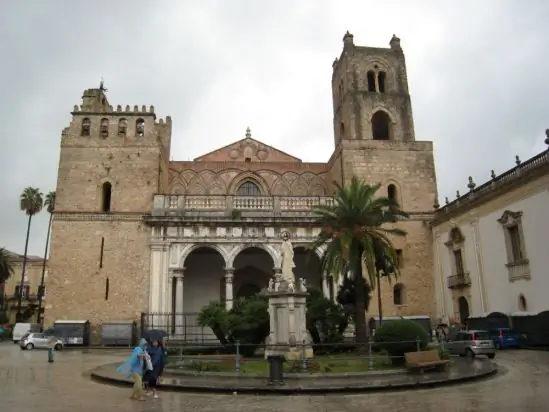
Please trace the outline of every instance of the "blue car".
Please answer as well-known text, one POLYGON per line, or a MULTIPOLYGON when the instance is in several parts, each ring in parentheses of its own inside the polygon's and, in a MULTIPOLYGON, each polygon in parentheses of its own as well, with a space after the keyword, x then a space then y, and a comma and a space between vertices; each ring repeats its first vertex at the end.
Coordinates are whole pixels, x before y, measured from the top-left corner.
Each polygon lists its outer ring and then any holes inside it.
POLYGON ((524 337, 520 334, 512 331, 508 328, 499 328, 491 331, 490 330, 490 334, 496 348, 496 349, 517 348, 521 348, 524 337))

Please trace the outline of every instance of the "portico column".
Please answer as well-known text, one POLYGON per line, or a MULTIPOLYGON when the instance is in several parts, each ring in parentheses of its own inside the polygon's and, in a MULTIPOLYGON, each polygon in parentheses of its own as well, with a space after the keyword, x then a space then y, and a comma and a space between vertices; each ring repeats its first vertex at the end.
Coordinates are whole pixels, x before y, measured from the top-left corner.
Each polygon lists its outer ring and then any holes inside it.
POLYGON ((180 268, 175 271, 174 275, 176 283, 175 294, 175 315, 176 335, 180 336, 184 336, 184 300, 183 302, 184 294, 184 268, 180 268))
POLYGON ((225 305, 227 310, 231 310, 233 306, 233 286, 234 272, 234 268, 225 268, 225 305))

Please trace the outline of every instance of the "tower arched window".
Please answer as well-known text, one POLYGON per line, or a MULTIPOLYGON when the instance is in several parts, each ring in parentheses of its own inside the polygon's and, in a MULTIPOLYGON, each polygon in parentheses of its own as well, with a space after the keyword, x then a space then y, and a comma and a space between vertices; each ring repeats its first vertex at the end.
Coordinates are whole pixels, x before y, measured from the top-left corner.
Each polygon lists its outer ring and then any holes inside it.
POLYGON ((91 124, 91 122, 89 118, 85 118, 82 120, 81 131, 81 136, 90 136, 91 124))
POLYGON ((394 285, 393 290, 393 304, 396 305, 403 305, 404 303, 404 285, 400 283, 398 283, 394 285))
POLYGON ((107 118, 103 118, 102 120, 101 118, 100 129, 100 134, 102 138, 107 138, 109 133, 109 122, 107 118))
POLYGON ((145 133, 145 121, 141 118, 140 118, 136 120, 136 135, 140 137, 143 137, 145 133))
POLYGON ((261 191, 258 185, 255 183, 251 181, 245 181, 245 182, 241 184, 238 188, 236 195, 241 196, 261 196, 261 191))
POLYGON ((391 121, 387 113, 381 110, 375 113, 372 117, 372 134, 374 140, 391 140, 391 121))
POLYGON ((102 212, 110 212, 111 208, 112 188, 112 186, 110 182, 105 182, 102 186, 102 199, 101 208, 102 212))
POLYGON ((389 184, 387 188, 387 197, 392 201, 395 203, 397 203, 398 195, 396 186, 393 184, 389 184))
POLYGON ((386 73, 382 71, 378 72, 378 90, 380 93, 384 93, 386 90, 386 73))
POLYGON ((368 71, 367 74, 367 81, 368 91, 370 92, 374 92, 376 91, 375 80, 375 75, 374 71, 368 71))
POLYGON ((343 139, 345 138, 345 127, 344 122, 341 122, 340 125, 340 138, 343 139))
POLYGON ((128 123, 126 119, 124 118, 123 118, 119 120, 118 125, 118 136, 122 136, 120 137, 126 136, 127 132, 127 125, 128 123))

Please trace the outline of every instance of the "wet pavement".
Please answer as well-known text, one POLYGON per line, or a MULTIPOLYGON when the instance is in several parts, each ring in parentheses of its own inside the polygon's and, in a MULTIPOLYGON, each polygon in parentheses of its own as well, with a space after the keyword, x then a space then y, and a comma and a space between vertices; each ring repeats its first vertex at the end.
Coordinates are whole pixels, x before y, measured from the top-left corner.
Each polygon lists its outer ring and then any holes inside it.
POLYGON ((461 411, 476 412, 491 410, 521 412, 540 412, 548 410, 549 400, 549 352, 517 351, 500 352, 495 360, 508 371, 491 379, 472 383, 435 389, 412 390, 389 393, 350 395, 341 394, 323 395, 270 396, 194 394, 170 392, 161 393, 160 399, 149 399, 145 402, 134 402, 129 399, 130 389, 105 385, 91 381, 88 373, 93 367, 122 360, 125 353, 101 352, 97 351, 87 354, 74 351, 56 354, 56 361, 52 364, 47 363, 47 351, 22 351, 11 343, 0 344, 0 410, 34 412, 73 412, 76 408, 78 412, 115 411, 163 412, 182 411, 229 411, 244 410, 248 412, 261 411, 285 412, 295 410, 300 412, 321 411, 339 412, 386 411, 426 412, 443 410, 447 412, 461 411))

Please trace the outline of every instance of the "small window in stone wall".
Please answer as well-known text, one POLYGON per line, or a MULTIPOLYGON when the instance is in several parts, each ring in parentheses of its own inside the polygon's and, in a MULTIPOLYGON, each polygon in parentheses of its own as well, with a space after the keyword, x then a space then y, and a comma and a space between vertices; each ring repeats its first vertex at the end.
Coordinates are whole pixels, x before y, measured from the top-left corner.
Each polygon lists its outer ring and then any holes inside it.
POLYGON ((91 124, 91 122, 89 118, 84 118, 82 121, 81 132, 81 136, 90 136, 91 124))
POLYGON ((118 127, 118 136, 122 136, 120 137, 126 136, 127 132, 127 125, 128 123, 126 119, 124 118, 123 118, 119 120, 118 127))
POLYGON ((109 123, 108 119, 104 118, 102 120, 101 118, 100 129, 100 134, 102 138, 107 138, 109 133, 109 123))
POLYGON ((145 121, 141 118, 140 118, 136 120, 136 135, 140 137, 143 137, 145 133, 145 121))
POLYGON ((394 305, 403 305, 404 303, 404 288, 403 284, 399 283, 393 286, 393 301, 394 305))

